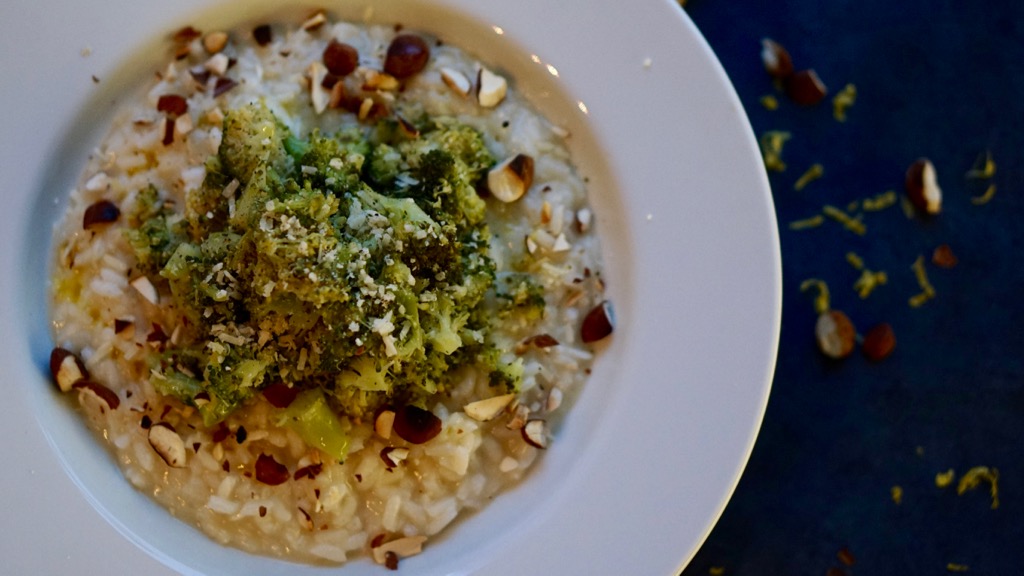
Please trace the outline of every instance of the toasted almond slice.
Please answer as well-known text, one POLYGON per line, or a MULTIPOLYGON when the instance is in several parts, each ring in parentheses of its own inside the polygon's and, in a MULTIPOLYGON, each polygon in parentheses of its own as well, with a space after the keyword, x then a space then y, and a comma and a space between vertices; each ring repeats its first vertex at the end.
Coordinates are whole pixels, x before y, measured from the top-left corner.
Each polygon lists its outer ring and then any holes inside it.
POLYGON ((150 444, 154 449, 169 466, 179 468, 184 467, 186 462, 186 448, 182 439, 170 424, 165 422, 161 422, 151 426, 148 435, 148 439, 150 444))
POLYGON ((390 439, 395 419, 395 412, 392 410, 383 410, 378 415, 375 421, 375 431, 377 435, 384 439, 390 439))
POLYGON ((509 203, 517 200, 524 195, 532 184, 534 173, 534 159, 526 154, 518 154, 503 161, 488 172, 487 181, 488 189, 494 197, 503 202, 509 203))
POLYGON ((515 394, 506 394, 472 402, 464 406, 463 411, 473 419, 480 422, 485 422, 493 419, 499 415, 512 401, 515 397, 515 394))
POLYGON ((374 102, 372 98, 367 97, 362 100, 359 106, 357 117, 361 120, 365 120, 369 115, 373 108, 374 102))
POLYGON ((487 68, 481 67, 478 73, 477 80, 477 98, 480 105, 486 108, 491 108, 495 107, 503 101, 506 96, 508 87, 507 80, 503 77, 490 71, 487 68))
POLYGON ((302 23, 301 27, 303 30, 310 31, 314 30, 322 26, 327 20, 325 13, 322 11, 318 11, 305 21, 302 23))
POLYGON ((229 57, 222 53, 217 53, 209 58, 205 63, 204 66, 208 71, 217 76, 223 76, 227 69, 230 63, 229 57))
POLYGON ((310 93, 313 106, 316 113, 319 114, 325 110, 330 102, 330 93, 323 86, 323 81, 328 72, 326 67, 320 61, 312 61, 307 70, 310 82, 310 93))
POLYGON ((363 89, 369 91, 373 90, 382 91, 394 91, 398 89, 400 85, 398 79, 389 74, 375 70, 369 70, 366 75, 363 85, 363 89))
POLYGON ((87 181, 84 186, 85 190, 92 192, 97 192, 105 190, 109 185, 110 179, 105 172, 98 172, 87 181))
POLYGON ((589 231, 592 221, 593 214, 589 208, 582 208, 576 212, 576 228, 578 233, 582 234, 589 231))
POLYGON ((381 564, 385 564, 387 554, 390 552, 401 558, 412 556, 421 553, 423 544, 427 541, 427 537, 422 535, 404 537, 382 543, 371 549, 373 558, 376 563, 381 564))
POLYGON ((530 419, 525 424, 521 430, 521 434, 527 443, 539 449, 544 449, 548 446, 547 429, 547 425, 545 421, 540 419, 530 419))
POLYGON ((552 412, 558 409, 561 405, 563 398, 563 391, 558 387, 556 386, 551 388, 548 394, 545 407, 547 412, 552 412))
POLYGON ((140 276, 129 283, 145 300, 155 305, 159 303, 159 296, 155 287, 149 279, 145 276, 140 276))
POLYGON ((88 373, 82 361, 73 353, 65 349, 57 347, 52 350, 50 360, 50 366, 51 374, 59 389, 63 392, 68 392, 78 382, 88 378, 88 373))
POLYGON ((81 380, 74 384, 73 388, 79 391, 81 394, 88 395, 107 408, 115 411, 120 406, 120 399, 114 391, 96 382, 89 380, 81 380))
POLYGON ((441 78, 446 85, 462 97, 466 97, 472 89, 472 85, 470 81, 465 75, 458 71, 450 68, 444 67, 440 69, 441 78))
POLYGON ((530 412, 528 407, 522 404, 517 404, 512 412, 512 417, 506 425, 506 428, 511 430, 522 429, 528 420, 530 412))
POLYGON ((190 133, 195 127, 190 114, 186 114, 177 118, 175 124, 175 130, 178 135, 184 136, 190 133))
POLYGON ((560 233, 557 237, 554 245, 551 250, 554 252, 565 252, 571 250, 571 245, 568 241, 564 233, 560 233))
POLYGON ((395 468, 403 461, 407 459, 410 453, 409 449, 405 447, 394 447, 388 446, 381 450, 380 455, 386 466, 390 470, 395 468))
POLYGON ((203 45, 209 54, 216 54, 222 51, 226 45, 228 40, 228 34, 222 31, 208 33, 203 39, 203 45))

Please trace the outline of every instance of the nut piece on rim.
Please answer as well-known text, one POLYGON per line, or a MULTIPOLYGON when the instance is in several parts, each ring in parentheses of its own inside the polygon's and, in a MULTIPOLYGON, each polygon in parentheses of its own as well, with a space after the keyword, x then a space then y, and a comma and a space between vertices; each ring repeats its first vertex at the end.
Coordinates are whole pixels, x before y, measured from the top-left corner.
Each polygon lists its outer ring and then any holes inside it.
POLYGON ((507 203, 513 202, 522 197, 532 184, 534 173, 534 161, 532 157, 524 154, 518 154, 505 160, 491 169, 487 176, 487 187, 491 194, 500 201, 507 203))
POLYGON ((480 422, 485 422, 493 419, 503 412, 515 397, 515 394, 505 394, 472 402, 464 406, 463 411, 471 418, 480 422))
POLYGON ((169 466, 179 468, 184 467, 186 462, 186 448, 182 439, 170 424, 165 422, 161 422, 151 426, 148 435, 148 439, 150 444, 157 453, 169 466))
POLYGON ((937 181, 937 176, 934 166, 928 158, 920 158, 907 169, 905 180, 905 187, 909 200, 921 211, 930 215, 935 215, 941 212, 942 192, 937 181))
POLYGON ((507 93, 508 86, 506 78, 492 72, 486 68, 481 67, 477 76, 477 98, 480 105, 486 108, 491 108, 495 107, 503 101, 507 93))

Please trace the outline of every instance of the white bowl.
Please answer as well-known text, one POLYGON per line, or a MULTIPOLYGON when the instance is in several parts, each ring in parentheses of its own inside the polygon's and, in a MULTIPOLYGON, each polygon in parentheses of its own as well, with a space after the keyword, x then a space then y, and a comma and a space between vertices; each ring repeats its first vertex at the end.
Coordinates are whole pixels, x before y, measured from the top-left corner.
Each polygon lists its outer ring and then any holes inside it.
MULTIPOLYGON (((419 556, 402 561, 402 570, 414 574, 676 574, 692 557, 723 510, 749 456, 766 405, 777 350, 781 302, 781 276, 777 229, 767 181, 746 116, 720 65, 685 14, 671 1, 564 0, 560 1, 386 0, 373 2, 373 20, 431 31, 504 71, 543 113, 571 130, 570 147, 581 173, 587 176, 605 252, 606 277, 618 317, 617 331, 540 465, 521 486, 455 526, 419 556)), ((168 34, 187 24, 208 30, 263 19, 280 10, 269 0, 229 4, 206 1, 106 0, 99 2, 8 0, 1 20, 0 102, 6 135, 0 146, 3 209, 11 219, 0 230, 0 294, 9 302, 0 313, 0 331, 8 340, 2 351, 7 400, 0 428, 4 443, 0 482, 7 501, 0 550, 5 574, 190 573, 229 574, 379 574, 382 568, 360 560, 340 570, 301 566, 223 548, 177 520, 130 487, 107 454, 50 384, 46 364, 51 344, 45 305, 51 226, 119 98, 155 69, 152 58, 168 34)), ((316 3, 343 18, 362 18, 366 2, 316 3)), ((299 12, 313 5, 304 0, 288 9, 299 12)))

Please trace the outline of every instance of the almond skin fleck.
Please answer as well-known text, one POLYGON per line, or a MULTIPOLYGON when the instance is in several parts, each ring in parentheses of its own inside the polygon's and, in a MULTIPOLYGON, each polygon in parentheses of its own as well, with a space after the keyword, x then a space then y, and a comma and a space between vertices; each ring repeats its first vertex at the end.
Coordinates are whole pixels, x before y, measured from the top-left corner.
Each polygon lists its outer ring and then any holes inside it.
POLYGON ((83 229, 90 230, 97 228, 102 225, 111 223, 116 221, 120 215, 120 211, 116 204, 107 200, 101 200, 90 205, 85 211, 83 218, 83 229))
POLYGON ((188 104, 185 98, 176 94, 166 94, 159 97, 157 105, 157 110, 167 114, 172 117, 180 116, 186 113, 188 109, 188 104))
POLYGON ((255 464, 255 476, 257 481, 272 486, 279 485, 287 481, 291 477, 286 466, 276 461, 273 456, 261 452, 255 464))
POLYGON ((610 335, 614 329, 614 316, 610 302, 604 301, 589 312, 584 319, 581 329, 581 338, 584 343, 592 343, 603 339, 610 335))

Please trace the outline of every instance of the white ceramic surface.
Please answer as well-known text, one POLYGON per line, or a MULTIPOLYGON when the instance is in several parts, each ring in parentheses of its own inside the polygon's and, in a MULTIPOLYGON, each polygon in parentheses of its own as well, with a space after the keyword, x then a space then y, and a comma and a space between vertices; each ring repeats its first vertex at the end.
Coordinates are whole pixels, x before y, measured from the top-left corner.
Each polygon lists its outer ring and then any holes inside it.
MULTIPOLYGON (((744 111, 713 54, 675 1, 545 0, 382 0, 374 2, 372 20, 425 29, 470 51, 508 75, 548 117, 571 130, 570 146, 581 172, 588 177, 607 262, 606 275, 619 322, 615 336, 537 470, 517 489, 455 526, 418 556, 401 563, 408 574, 675 574, 692 557, 722 511, 747 460, 766 405, 777 350, 781 297, 778 237, 768 185, 744 111)), ((33 574, 381 574, 381 568, 360 560, 340 570, 299 566, 224 549, 172 518, 130 487, 48 380, 46 364, 50 347, 45 304, 46 274, 51 226, 110 113, 126 92, 160 67, 152 58, 170 33, 188 23, 205 30, 270 18, 271 0, 85 0, 6 0, 0 10, 0 115, 6 135, 0 141, 0 198, 6 220, 0 231, 0 320, 3 404, 0 426, 0 487, 4 496, 0 573, 33 574)), ((342 17, 362 18, 367 0, 318 2, 342 17)), ((308 11, 309 0, 288 9, 293 18, 308 11)))

